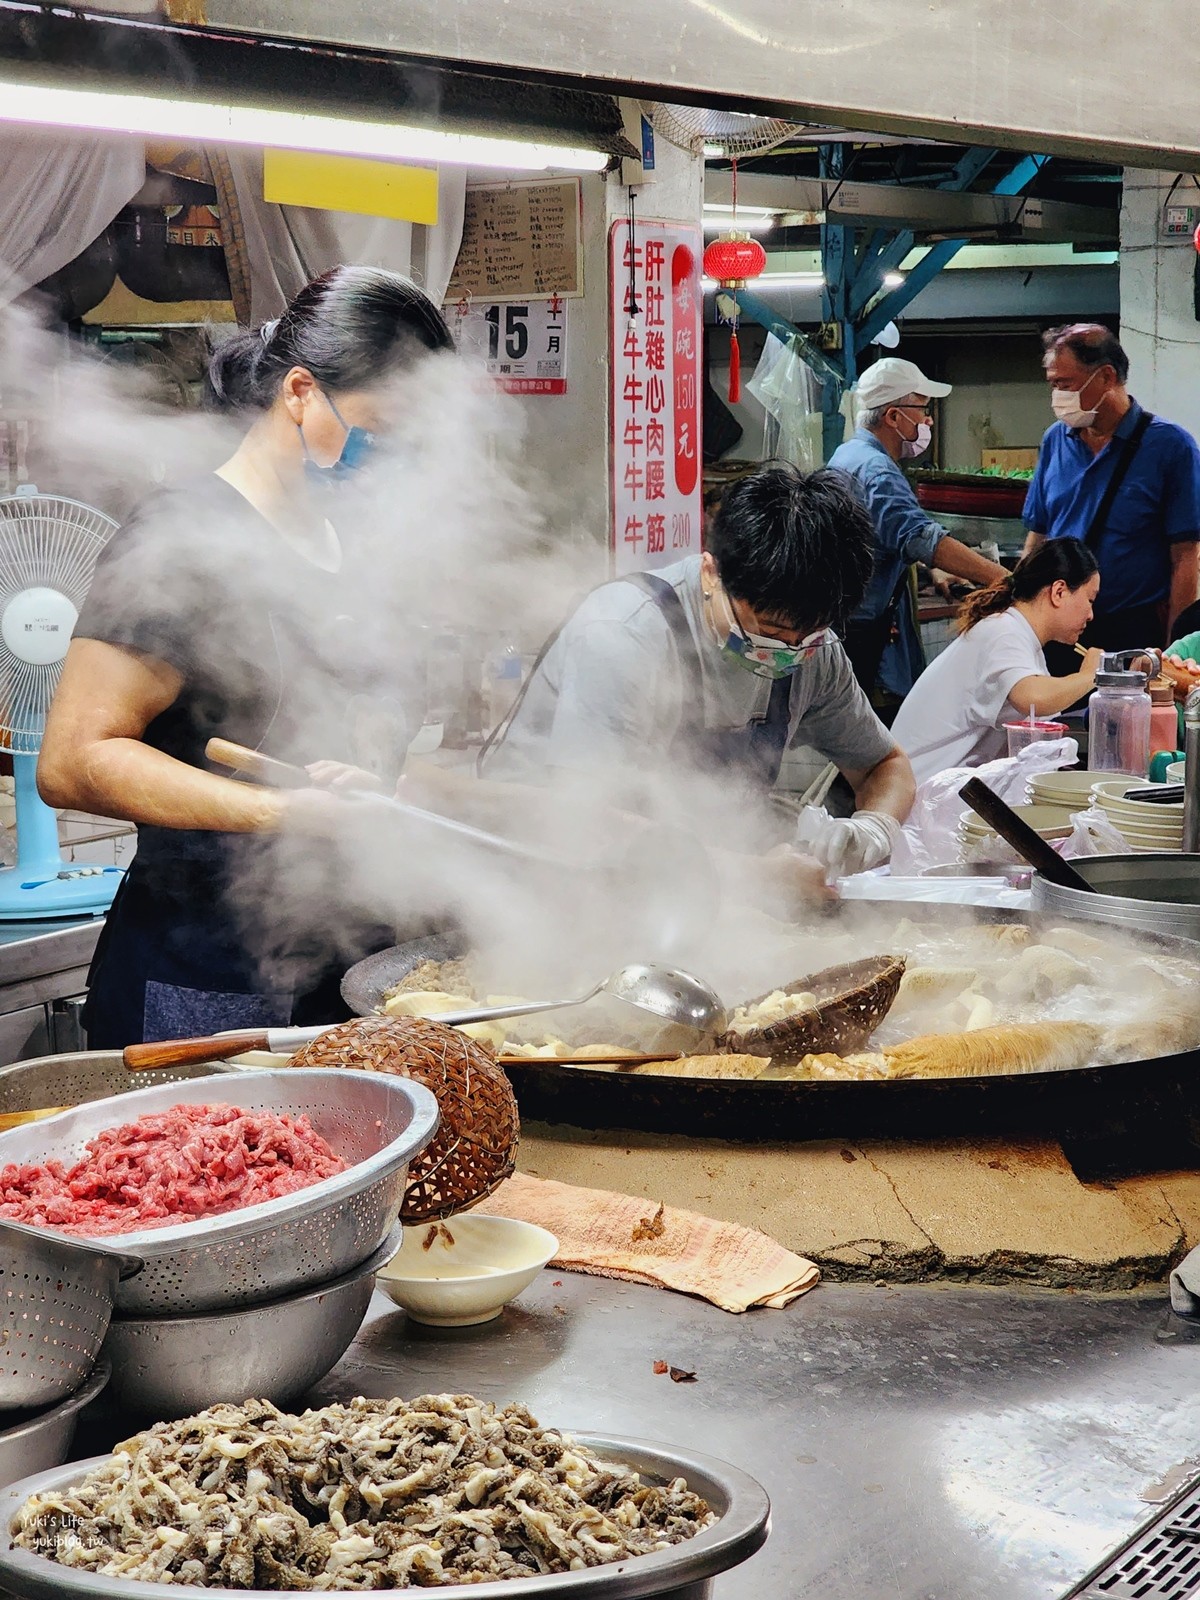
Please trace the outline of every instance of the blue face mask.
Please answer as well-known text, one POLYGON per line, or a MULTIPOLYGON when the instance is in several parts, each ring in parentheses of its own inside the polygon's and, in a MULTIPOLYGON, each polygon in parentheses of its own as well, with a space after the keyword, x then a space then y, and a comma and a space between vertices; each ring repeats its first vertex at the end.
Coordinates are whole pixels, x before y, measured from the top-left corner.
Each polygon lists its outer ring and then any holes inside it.
POLYGON ((306 480, 313 489, 324 492, 335 490, 342 485, 350 474, 361 468, 371 455, 375 447, 375 435, 359 426, 347 425, 330 396, 323 395, 333 414, 345 431, 343 446, 337 461, 328 466, 321 466, 311 457, 304 435, 302 423, 297 423, 304 455, 304 471, 306 480))

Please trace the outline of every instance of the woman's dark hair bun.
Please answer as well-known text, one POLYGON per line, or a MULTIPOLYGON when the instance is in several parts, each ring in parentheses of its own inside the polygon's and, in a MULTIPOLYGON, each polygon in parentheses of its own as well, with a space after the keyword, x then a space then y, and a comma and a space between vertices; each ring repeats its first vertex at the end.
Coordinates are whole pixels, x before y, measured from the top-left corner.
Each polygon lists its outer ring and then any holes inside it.
POLYGON ((453 349, 451 334, 439 309, 411 280, 380 268, 342 266, 330 270, 300 291, 280 318, 257 331, 238 333, 218 344, 210 362, 207 387, 209 404, 227 410, 266 409, 274 400, 284 375, 294 367, 306 368, 322 387, 334 392, 370 387, 429 354, 453 349))
POLYGON ((241 410, 258 406, 255 375, 264 346, 258 333, 242 331, 225 338, 217 345, 210 359, 207 375, 207 398, 210 404, 225 410, 241 410))

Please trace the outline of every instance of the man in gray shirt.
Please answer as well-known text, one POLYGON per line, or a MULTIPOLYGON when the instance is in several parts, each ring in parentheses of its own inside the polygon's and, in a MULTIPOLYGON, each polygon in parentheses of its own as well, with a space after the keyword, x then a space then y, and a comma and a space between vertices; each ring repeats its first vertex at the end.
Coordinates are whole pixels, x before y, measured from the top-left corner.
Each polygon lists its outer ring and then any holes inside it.
POLYGON ((549 770, 579 774, 600 770, 637 774, 656 762, 724 775, 762 791, 774 787, 785 750, 792 745, 813 746, 839 767, 855 792, 855 816, 831 824, 814 852, 831 875, 843 875, 885 863, 912 802, 915 787, 908 761, 875 715, 833 630, 859 604, 873 564, 870 520, 842 476, 823 470, 807 476, 789 466, 770 466, 732 485, 721 501, 704 555, 604 585, 588 596, 546 648, 508 722, 485 752, 480 769, 488 777, 529 782, 549 770))

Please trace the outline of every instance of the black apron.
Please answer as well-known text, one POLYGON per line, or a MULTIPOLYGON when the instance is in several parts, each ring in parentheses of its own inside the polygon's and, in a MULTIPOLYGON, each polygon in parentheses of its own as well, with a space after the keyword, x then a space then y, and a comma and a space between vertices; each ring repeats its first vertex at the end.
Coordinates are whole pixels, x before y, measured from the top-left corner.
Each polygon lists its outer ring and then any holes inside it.
POLYGON ((288 963, 280 963, 269 979, 243 923, 244 900, 227 895, 221 869, 208 862, 149 863, 135 858, 110 909, 93 958, 82 1019, 91 1049, 121 1048, 132 1042, 170 1039, 243 1028, 259 1028, 339 1021, 351 1016, 340 996, 340 978, 353 960, 396 942, 394 928, 364 925, 349 956, 322 948, 296 949, 288 977, 288 963))
POLYGON ((89 991, 82 1018, 91 1049, 121 1048, 128 1043, 184 1037, 238 1028, 283 1026, 292 1012, 292 995, 259 993, 257 967, 237 934, 209 873, 186 871, 182 863, 173 881, 140 866, 136 857, 112 904, 89 973, 89 991))
MULTIPOLYGON (((207 740, 216 734, 300 764, 321 755, 351 761, 354 700, 394 692, 393 662, 370 649, 362 621, 378 603, 374 570, 357 536, 342 541, 342 568, 331 574, 305 560, 224 480, 207 476, 150 498, 103 551, 76 633, 173 662, 184 679, 178 697, 145 729, 144 743, 190 766, 204 768, 207 740), (212 548, 197 532, 198 517, 220 534, 212 548)), ((348 948, 357 954, 362 918, 341 903, 334 851, 315 859, 302 882, 315 887, 305 904, 294 864, 295 840, 143 825, 136 856, 109 913, 91 970, 84 1023, 94 1048, 293 1021, 336 1021, 347 1015, 337 998, 337 967, 348 948)))
MULTIPOLYGON (((739 775, 758 790, 772 789, 778 777, 790 730, 791 675, 774 681, 765 714, 738 730, 709 730, 703 716, 702 671, 699 653, 685 610, 674 587, 653 573, 637 572, 613 581, 631 584, 640 589, 660 611, 671 632, 679 658, 683 688, 681 719, 669 753, 683 765, 739 775), (690 695, 688 685, 696 686, 690 695)), ((475 764, 482 777, 486 759, 503 742, 518 713, 533 680, 562 632, 561 625, 543 643, 521 690, 507 714, 486 739, 475 764)))
POLYGON ((763 791, 772 788, 778 778, 788 738, 790 723, 791 675, 773 680, 766 715, 737 730, 709 730, 703 720, 702 671, 698 649, 680 597, 672 585, 652 573, 640 572, 621 580, 635 584, 654 602, 670 628, 679 655, 684 692, 683 716, 672 744, 672 753, 693 766, 719 770, 741 777, 763 791), (694 698, 686 693, 689 681, 698 686, 694 698))

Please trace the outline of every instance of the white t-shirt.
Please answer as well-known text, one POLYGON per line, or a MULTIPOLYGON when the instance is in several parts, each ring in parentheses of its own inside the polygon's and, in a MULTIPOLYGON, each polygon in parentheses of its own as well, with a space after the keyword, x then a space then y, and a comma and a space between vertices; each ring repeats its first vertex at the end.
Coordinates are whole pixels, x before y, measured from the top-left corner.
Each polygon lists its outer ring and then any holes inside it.
POLYGON ((891 731, 910 759, 918 784, 949 768, 981 765, 1008 753, 1003 723, 1023 719, 1026 714, 1010 704, 1009 695, 1017 683, 1029 676, 1049 676, 1042 646, 1028 620, 1015 608, 987 617, 953 641, 923 672, 902 705, 891 731))

